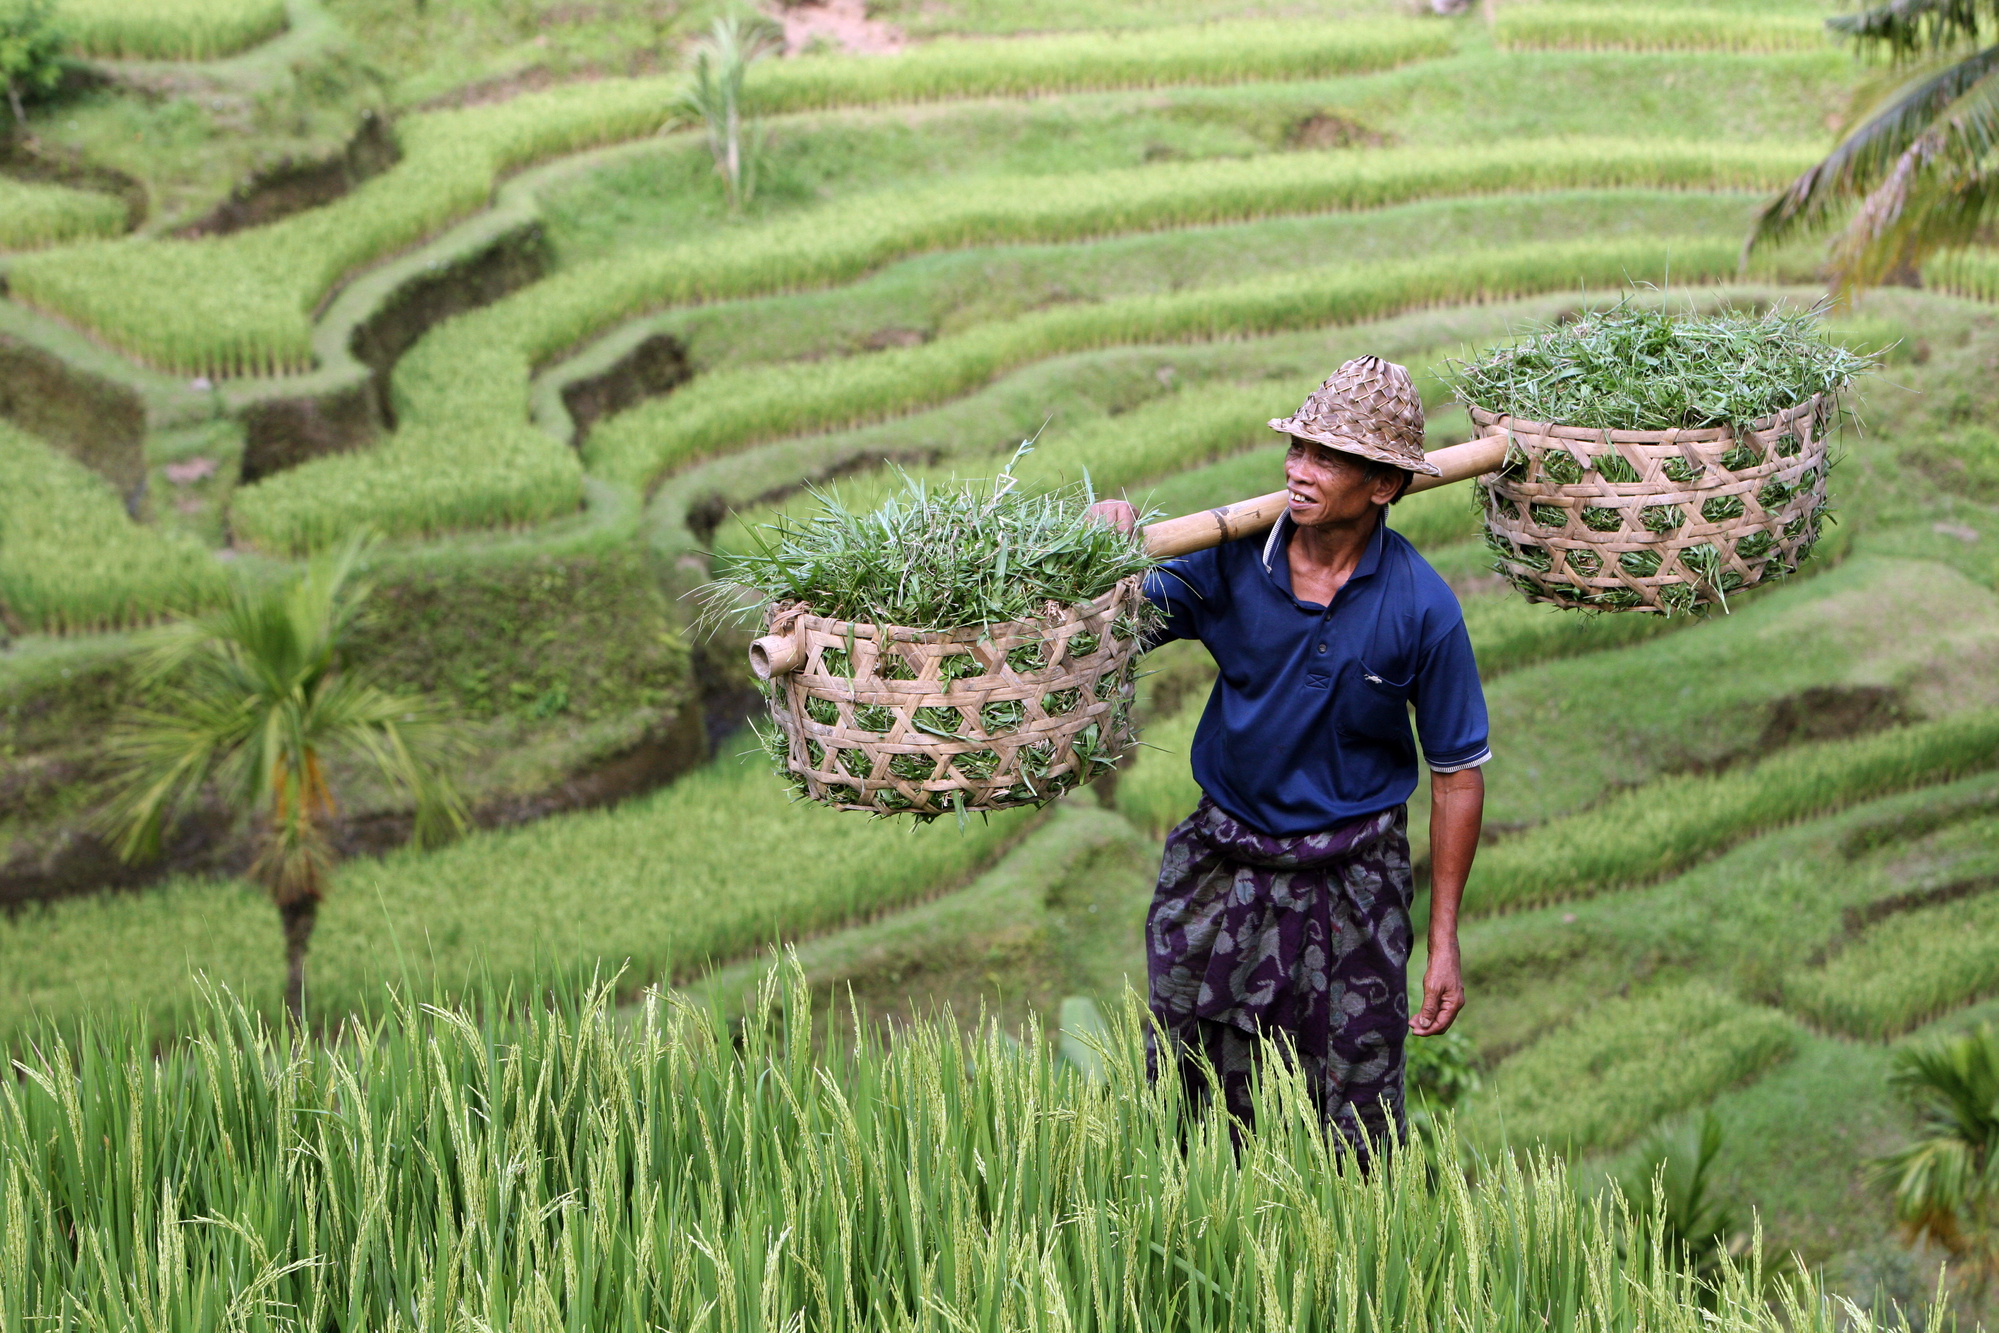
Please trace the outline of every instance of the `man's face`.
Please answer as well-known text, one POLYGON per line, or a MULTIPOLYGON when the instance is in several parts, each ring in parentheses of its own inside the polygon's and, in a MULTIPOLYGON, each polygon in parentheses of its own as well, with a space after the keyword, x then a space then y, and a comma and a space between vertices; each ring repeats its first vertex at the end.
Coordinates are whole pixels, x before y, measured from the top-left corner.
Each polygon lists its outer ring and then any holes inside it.
POLYGON ((1394 496, 1400 480, 1392 471, 1370 480, 1364 460, 1293 435, 1285 464, 1290 515, 1300 527, 1361 521, 1375 506, 1387 504, 1394 496))

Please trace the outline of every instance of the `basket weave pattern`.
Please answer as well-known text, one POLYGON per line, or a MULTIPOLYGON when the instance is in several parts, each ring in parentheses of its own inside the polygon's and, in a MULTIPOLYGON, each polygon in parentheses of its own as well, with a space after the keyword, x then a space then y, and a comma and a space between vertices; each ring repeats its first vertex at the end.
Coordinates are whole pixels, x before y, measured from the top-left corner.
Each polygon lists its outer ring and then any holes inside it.
POLYGON ((806 650, 802 667, 772 682, 771 709, 786 746, 786 767, 808 796, 839 809, 930 815, 998 810, 1044 802, 1108 769, 1131 740, 1132 671, 1145 604, 1141 579, 1132 576, 1096 600, 1021 621, 937 633, 825 619, 798 605, 772 608, 768 632, 797 636, 806 650))
POLYGON ((1755 422, 1739 437, 1728 427, 1640 432, 1523 422, 1472 407, 1471 415, 1483 434, 1509 433, 1509 467, 1480 479, 1489 544, 1500 559, 1497 569, 1530 599, 1566 607, 1677 613, 1726 599, 1726 594, 1793 571, 1816 541, 1826 500, 1831 399, 1822 394, 1755 422))

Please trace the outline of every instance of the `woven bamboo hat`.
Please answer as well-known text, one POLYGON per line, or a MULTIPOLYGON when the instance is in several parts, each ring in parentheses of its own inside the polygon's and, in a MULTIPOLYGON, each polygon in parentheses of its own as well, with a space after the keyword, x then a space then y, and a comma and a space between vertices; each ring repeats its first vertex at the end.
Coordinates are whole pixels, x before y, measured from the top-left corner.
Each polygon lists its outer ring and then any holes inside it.
POLYGON ((1273 430, 1416 473, 1441 476, 1440 469, 1426 460, 1423 449, 1424 413, 1407 368, 1370 355, 1347 361, 1310 396, 1292 417, 1267 422, 1273 430))

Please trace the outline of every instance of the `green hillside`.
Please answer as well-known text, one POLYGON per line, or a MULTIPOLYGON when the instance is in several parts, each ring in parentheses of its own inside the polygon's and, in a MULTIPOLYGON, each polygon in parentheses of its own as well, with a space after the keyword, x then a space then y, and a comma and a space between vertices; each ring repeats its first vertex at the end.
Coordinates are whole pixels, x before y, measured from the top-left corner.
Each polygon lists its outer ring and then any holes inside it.
MULTIPOLYGON (((749 70, 762 149, 755 196, 732 212, 701 130, 679 109, 684 54, 718 4, 343 0, 192 5, 63 0, 77 76, 29 108, 0 169, 0 1046, 132 1017, 162 1043, 208 1021, 211 985, 274 1017, 285 975, 274 912, 219 815, 181 830, 164 871, 127 872, 96 838, 110 778, 105 731, 137 699, 143 631, 368 530, 374 614, 356 655, 394 683, 436 692, 471 724, 473 832, 441 850, 413 849, 396 795, 355 778, 342 861, 312 944, 312 1020, 388 1012, 388 982, 450 1004, 610 977, 628 1019, 661 986, 737 1011, 783 944, 836 1030, 984 1014, 1048 1047, 1018 1055, 1042 1079, 1100 1067, 1104 1022, 1143 981, 1142 924, 1163 835, 1199 799, 1185 757, 1214 667, 1186 644, 1156 653, 1138 703, 1148 746, 1121 773, 1038 814, 911 828, 792 804, 742 724, 755 716, 740 633, 697 628, 688 596, 773 516, 809 512, 814 486, 861 506, 913 477, 986 477, 1032 436, 1018 475, 1036 489, 1078 481, 1177 514, 1275 489, 1282 455, 1267 428, 1345 358, 1375 352, 1415 372, 1435 449, 1473 434, 1440 378, 1445 361, 1612 298, 1807 307, 1826 295, 1819 244, 1740 251, 1759 206, 1820 154, 1869 69, 1824 36, 1820 2, 1625 5, 1489 0, 1451 17, 1387 0, 870 0, 849 24, 749 70)), ((1711 1109, 1723 1131, 1715 1187, 1836 1292, 1919 1302, 1940 1256, 1906 1246, 1867 1162, 1908 1140, 1915 1115, 1887 1083, 1891 1052, 1999 1014, 1999 256, 1974 246, 1830 315, 1832 336, 1883 361, 1846 404, 1826 535, 1800 572, 1705 617, 1587 616, 1527 604, 1494 574, 1469 486, 1409 497, 1392 515, 1463 601, 1494 719, 1485 839, 1466 898, 1464 1054, 1480 1085, 1457 1106, 1467 1152, 1551 1151, 1586 1185, 1629 1170, 1711 1109)), ((1419 857, 1428 823, 1426 783, 1410 812, 1419 857)), ((1055 1245, 1024 1221, 1007 1244, 1055 1245)))

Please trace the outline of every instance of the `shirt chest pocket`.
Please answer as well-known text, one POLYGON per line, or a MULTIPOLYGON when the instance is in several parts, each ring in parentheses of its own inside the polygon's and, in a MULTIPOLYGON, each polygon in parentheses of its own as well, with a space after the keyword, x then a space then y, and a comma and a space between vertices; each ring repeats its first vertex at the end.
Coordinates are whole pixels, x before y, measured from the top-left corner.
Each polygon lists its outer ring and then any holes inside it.
MULTIPOLYGON (((1375 744, 1390 744, 1400 749, 1409 747, 1407 709, 1414 677, 1377 672, 1362 661, 1349 661, 1333 683, 1332 715, 1337 733, 1342 737, 1375 744)), ((1399 666, 1387 671, 1399 671, 1399 666)))

